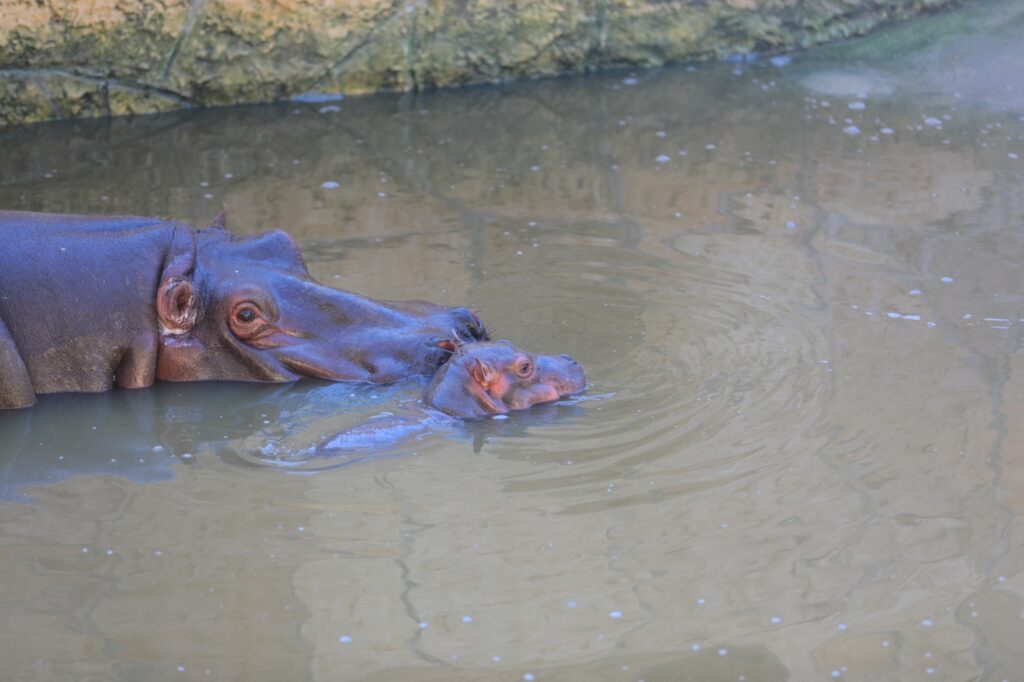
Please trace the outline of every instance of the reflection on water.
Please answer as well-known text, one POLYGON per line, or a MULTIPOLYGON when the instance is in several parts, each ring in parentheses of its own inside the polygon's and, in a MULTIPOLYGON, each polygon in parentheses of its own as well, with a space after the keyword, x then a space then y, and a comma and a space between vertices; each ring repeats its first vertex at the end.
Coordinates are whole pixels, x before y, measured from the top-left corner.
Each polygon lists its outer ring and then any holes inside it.
POLYGON ((266 451, 279 460, 380 413, 415 414, 422 381, 382 387, 335 385, 165 385, 142 391, 47 397, 32 411, 0 415, 0 655, 11 679, 542 680, 1024 679, 1024 516, 1024 125, 1019 62, 1000 39, 1022 23, 1020 6, 996 2, 957 21, 1005 25, 985 39, 1006 69, 992 69, 980 37, 942 17, 943 40, 892 59, 834 61, 819 52, 780 69, 768 64, 711 66, 341 102, 336 109, 291 105, 186 113, 145 119, 52 124, 0 132, 0 207, 15 209, 167 215, 201 224, 227 202, 236 232, 286 227, 298 238, 320 280, 383 298, 423 298, 474 307, 497 334, 538 352, 570 352, 586 367, 593 399, 426 431, 357 462, 341 459, 318 466, 266 466, 266 451), (984 97, 942 86, 934 64, 959 54, 956 76, 984 97))

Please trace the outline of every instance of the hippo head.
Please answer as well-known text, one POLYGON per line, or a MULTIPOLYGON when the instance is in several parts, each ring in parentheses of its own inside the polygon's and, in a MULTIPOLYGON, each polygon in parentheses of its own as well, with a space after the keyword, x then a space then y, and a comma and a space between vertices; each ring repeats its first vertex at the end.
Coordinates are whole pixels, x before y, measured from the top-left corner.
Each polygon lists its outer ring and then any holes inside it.
POLYGON ((327 287, 312 279, 294 240, 284 232, 274 231, 251 237, 235 237, 220 226, 194 231, 178 227, 175 232, 157 291, 156 312, 160 326, 157 379, 187 382, 207 379, 282 382, 305 376, 340 381, 390 382, 412 375, 431 373, 446 360, 460 339, 487 340, 486 332, 477 317, 466 308, 447 308, 421 301, 383 302, 327 287))
POLYGON ((538 403, 549 402, 582 390, 585 386, 584 374, 580 365, 567 355, 552 356, 532 355, 519 349, 507 341, 461 344, 449 360, 439 369, 428 386, 424 396, 425 403, 451 416, 467 418, 506 413, 512 410, 521 410, 538 403))

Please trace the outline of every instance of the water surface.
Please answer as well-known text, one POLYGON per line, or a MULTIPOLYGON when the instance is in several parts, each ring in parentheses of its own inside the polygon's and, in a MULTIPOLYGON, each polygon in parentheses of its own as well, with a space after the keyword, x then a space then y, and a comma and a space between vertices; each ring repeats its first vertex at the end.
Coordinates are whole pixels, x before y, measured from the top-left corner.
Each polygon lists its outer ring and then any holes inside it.
POLYGON ((16 680, 801 680, 1024 679, 1024 86, 1023 13, 1014 2, 997 2, 837 48, 798 56, 791 63, 717 64, 416 95, 218 110, 123 120, 48 124, 0 132, 0 206, 9 209, 169 216, 201 226, 227 203, 232 229, 245 234, 282 226, 298 238, 314 274, 324 282, 382 298, 420 298, 473 307, 497 335, 539 352, 571 352, 592 381, 585 400, 443 429, 356 456, 297 467, 288 454, 382 412, 414 413, 422 381, 377 388, 304 382, 293 386, 163 385, 142 391, 46 397, 31 411, 0 414, 0 677, 16 680))

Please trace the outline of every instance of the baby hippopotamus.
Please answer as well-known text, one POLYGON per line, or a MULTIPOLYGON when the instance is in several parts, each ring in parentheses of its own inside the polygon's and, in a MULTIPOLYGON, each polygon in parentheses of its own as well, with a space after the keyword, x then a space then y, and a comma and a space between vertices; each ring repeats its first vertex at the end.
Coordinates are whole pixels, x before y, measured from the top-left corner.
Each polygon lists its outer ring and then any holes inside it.
POLYGON ((553 356, 531 355, 507 341, 469 343, 458 346, 444 365, 439 369, 426 389, 421 404, 400 413, 383 413, 321 441, 312 451, 304 454, 303 459, 333 458, 391 447, 426 434, 451 428, 458 419, 470 419, 503 414, 513 410, 523 410, 535 404, 554 401, 581 391, 586 385, 581 366, 567 355, 553 356))
POLYGON ((497 341, 462 344, 436 373, 425 392, 424 403, 450 416, 462 418, 476 418, 525 409, 535 404, 554 401, 582 390, 585 385, 584 373, 580 365, 567 355, 552 356, 532 355, 516 347, 510 341, 497 341))

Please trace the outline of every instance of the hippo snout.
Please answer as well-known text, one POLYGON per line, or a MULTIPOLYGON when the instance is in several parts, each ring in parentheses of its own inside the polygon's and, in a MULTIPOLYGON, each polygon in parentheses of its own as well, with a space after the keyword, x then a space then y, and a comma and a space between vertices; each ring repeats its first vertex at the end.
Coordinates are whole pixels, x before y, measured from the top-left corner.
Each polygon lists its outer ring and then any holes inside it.
POLYGON ((569 355, 562 354, 557 356, 542 356, 538 358, 538 367, 540 371, 540 382, 554 386, 560 395, 564 396, 579 392, 585 388, 586 384, 584 372, 582 366, 569 355))

